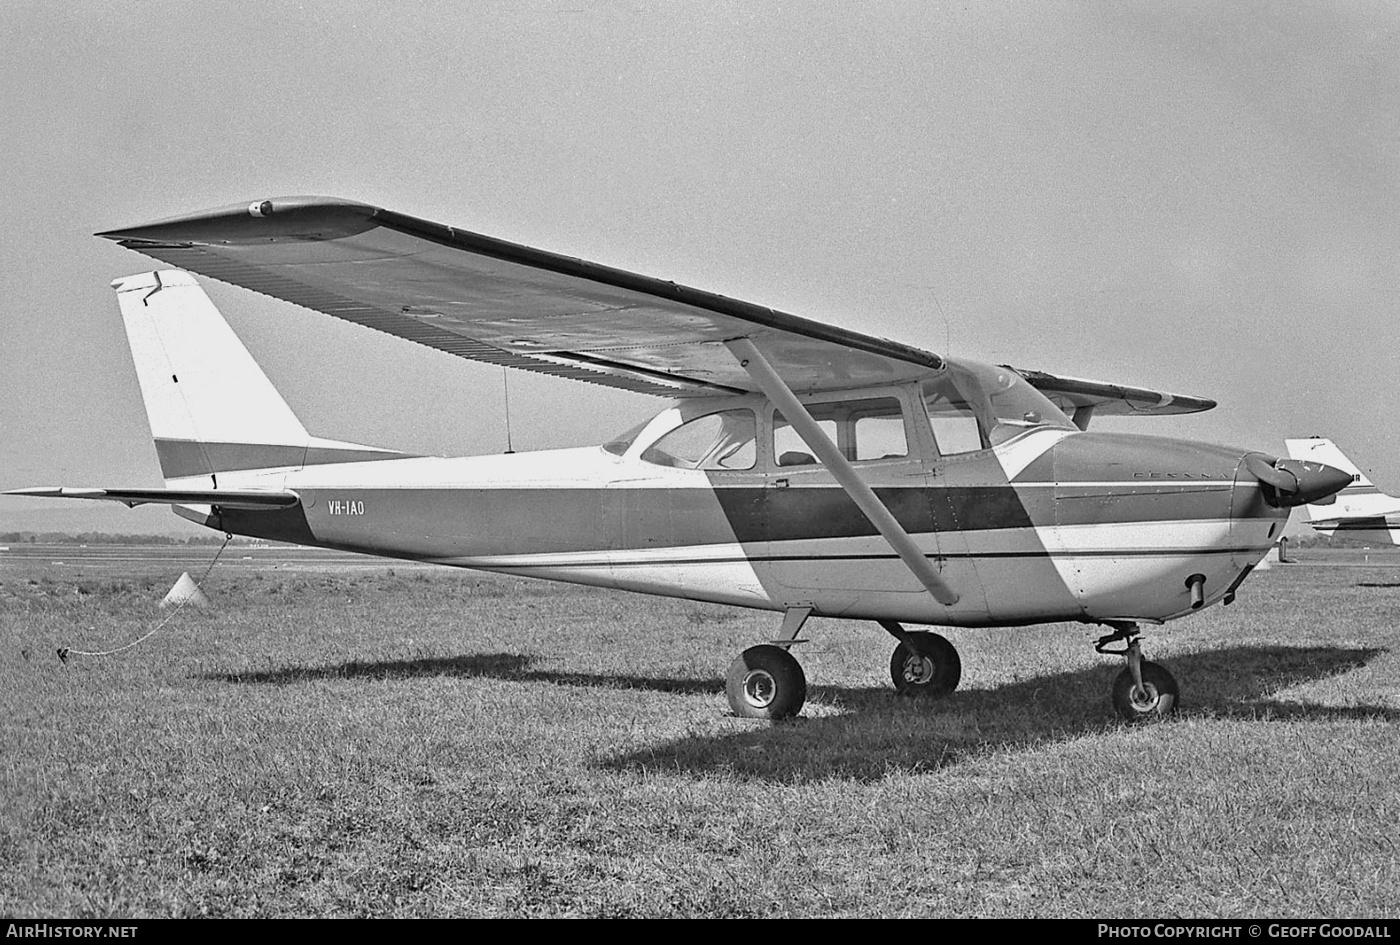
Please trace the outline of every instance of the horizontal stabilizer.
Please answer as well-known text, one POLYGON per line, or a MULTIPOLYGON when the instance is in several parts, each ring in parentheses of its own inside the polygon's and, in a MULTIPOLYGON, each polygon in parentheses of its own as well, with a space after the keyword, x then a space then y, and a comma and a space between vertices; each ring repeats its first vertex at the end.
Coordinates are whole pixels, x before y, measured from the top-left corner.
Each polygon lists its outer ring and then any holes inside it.
POLYGON ((6 491, 7 495, 118 501, 130 507, 143 504, 207 505, 246 510, 267 510, 289 508, 297 505, 301 499, 295 492, 274 490, 130 489, 77 488, 73 487, 33 487, 6 491))
POLYGON ((1381 516, 1334 519, 1317 519, 1309 522, 1314 528, 1330 535, 1339 533, 1344 534, 1354 532, 1388 532, 1390 527, 1386 517, 1381 516))

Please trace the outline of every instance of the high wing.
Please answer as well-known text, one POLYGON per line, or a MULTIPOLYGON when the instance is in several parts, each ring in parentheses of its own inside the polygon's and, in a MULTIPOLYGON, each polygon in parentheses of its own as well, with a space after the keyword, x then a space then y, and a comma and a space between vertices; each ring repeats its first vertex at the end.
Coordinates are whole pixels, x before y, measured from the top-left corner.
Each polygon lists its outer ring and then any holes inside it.
POLYGON ((1143 388, 1052 374, 1042 371, 1013 368, 1069 416, 1085 416, 1084 411, 1092 411, 1095 416, 1118 415, 1150 415, 1192 413, 1211 409, 1216 406, 1215 400, 1163 392, 1143 388))
MULTIPOLYGON (((229 206, 97 234, 164 262, 470 359, 651 394, 681 396, 755 391, 755 384, 724 344, 743 337, 752 340, 788 385, 797 391, 859 387, 914 379, 941 369, 944 360, 934 353, 669 282, 531 248, 360 203, 325 197, 287 197, 229 206)), ((1068 397, 1092 400, 1098 413, 1178 413, 1209 409, 1214 402, 1030 372, 1068 397)))
POLYGON ((225 490, 94 488, 54 487, 31 487, 5 491, 5 495, 106 500, 120 502, 130 507, 143 504, 196 505, 216 505, 224 508, 250 510, 266 510, 294 507, 301 501, 296 492, 276 490, 225 490))

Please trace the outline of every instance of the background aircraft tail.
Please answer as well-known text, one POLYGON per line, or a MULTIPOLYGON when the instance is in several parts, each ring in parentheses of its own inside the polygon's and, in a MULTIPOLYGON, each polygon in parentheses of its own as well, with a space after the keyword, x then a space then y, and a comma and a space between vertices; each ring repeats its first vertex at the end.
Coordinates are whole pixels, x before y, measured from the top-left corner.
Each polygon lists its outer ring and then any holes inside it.
POLYGON ((188 484, 192 477, 213 477, 224 471, 300 467, 307 464, 389 458, 402 455, 392 451, 312 437, 192 276, 174 269, 129 276, 114 284, 164 479, 188 484))
POLYGON ((1323 463, 1352 474, 1353 482, 1335 495, 1334 501, 1327 505, 1310 505, 1306 506, 1312 527, 1322 533, 1378 542, 1400 544, 1400 498, 1381 492, 1357 466, 1328 438, 1289 439, 1285 441, 1290 458, 1323 463))

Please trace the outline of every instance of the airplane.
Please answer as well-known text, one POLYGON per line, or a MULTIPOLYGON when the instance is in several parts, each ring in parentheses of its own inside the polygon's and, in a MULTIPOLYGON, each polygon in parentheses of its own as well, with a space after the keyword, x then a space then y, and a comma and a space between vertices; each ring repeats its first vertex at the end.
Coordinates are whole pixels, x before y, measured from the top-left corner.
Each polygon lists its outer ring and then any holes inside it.
POLYGON ((1310 527, 1329 537, 1340 536, 1388 544, 1400 544, 1400 498, 1383 493, 1343 453, 1330 439, 1315 437, 1284 440, 1289 456, 1300 461, 1324 463, 1351 475, 1352 480, 1325 504, 1306 504, 1310 527))
POLYGON ((792 652, 811 616, 870 620, 895 638, 890 678, 899 693, 937 697, 953 692, 961 677, 961 657, 946 637, 917 626, 998 627, 1070 621, 1107 628, 1095 649, 1126 658, 1111 690, 1115 711, 1129 722, 1160 718, 1176 710, 1180 687, 1167 669, 1141 657, 1141 630, 1233 599, 1297 505, 1321 500, 1351 482, 1351 475, 1324 464, 1189 441, 1088 429, 1093 416, 1181 414, 1214 408, 1211 400, 951 357, 698 290, 347 200, 290 196, 227 206, 97 234, 176 268, 117 279, 115 287, 165 483, 162 489, 40 487, 11 494, 168 504, 184 517, 225 533, 773 611, 783 616, 774 640, 743 650, 726 672, 726 699, 738 717, 777 720, 798 715, 806 699, 806 675, 792 652), (310 435, 216 310, 191 272, 233 284, 472 360, 670 398, 659 414, 599 446, 459 458, 419 456, 310 435))

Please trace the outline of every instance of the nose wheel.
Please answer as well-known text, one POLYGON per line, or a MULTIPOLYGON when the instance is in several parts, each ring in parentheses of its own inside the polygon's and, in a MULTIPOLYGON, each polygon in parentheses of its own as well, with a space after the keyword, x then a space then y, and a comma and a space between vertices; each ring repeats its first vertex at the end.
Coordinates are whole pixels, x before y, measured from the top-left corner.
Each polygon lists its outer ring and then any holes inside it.
POLYGON ((1112 691, 1112 699, 1115 710, 1123 719, 1132 722, 1145 721, 1163 718, 1175 711, 1178 695, 1177 683, 1171 674, 1159 664, 1149 661, 1140 661, 1141 683, 1137 682, 1129 670, 1123 670, 1115 680, 1112 691))
POLYGON ((1117 714, 1126 721, 1135 723, 1165 718, 1177 710, 1179 695, 1178 685, 1172 674, 1159 664, 1142 659, 1137 626, 1131 623, 1113 624, 1115 632, 1100 639, 1096 645, 1097 652, 1123 654, 1128 665, 1115 679, 1112 689, 1112 703, 1117 714), (1107 645, 1123 640, 1127 645, 1121 650, 1109 650, 1107 645))

